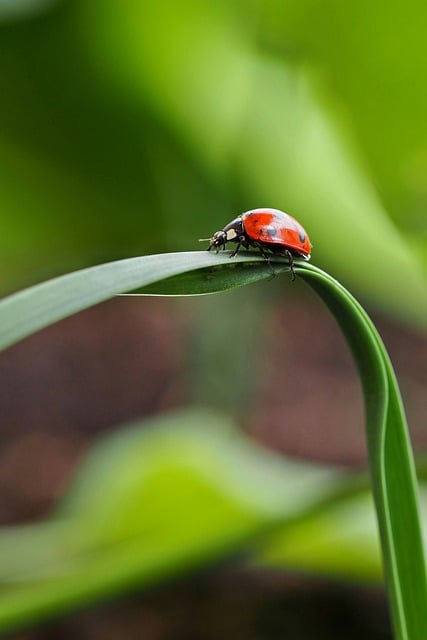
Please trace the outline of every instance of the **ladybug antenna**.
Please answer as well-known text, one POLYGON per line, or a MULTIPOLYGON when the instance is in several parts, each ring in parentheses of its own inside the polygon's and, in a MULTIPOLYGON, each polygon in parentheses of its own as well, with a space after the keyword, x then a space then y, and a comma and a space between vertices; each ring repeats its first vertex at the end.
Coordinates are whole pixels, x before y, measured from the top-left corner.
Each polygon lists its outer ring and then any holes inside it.
POLYGON ((211 240, 211 238, 206 238, 204 239, 200 239, 197 241, 202 242, 210 242, 211 240))

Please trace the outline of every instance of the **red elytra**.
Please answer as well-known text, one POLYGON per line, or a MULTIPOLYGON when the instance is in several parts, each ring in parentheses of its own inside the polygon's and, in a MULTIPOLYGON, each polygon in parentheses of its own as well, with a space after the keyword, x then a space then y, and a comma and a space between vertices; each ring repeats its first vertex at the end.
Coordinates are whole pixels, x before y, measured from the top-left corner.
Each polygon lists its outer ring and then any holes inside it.
POLYGON ((234 257, 242 246, 246 248, 255 247, 261 252, 268 263, 269 261, 267 250, 273 253, 287 256, 292 274, 292 279, 296 279, 293 268, 293 258, 298 257, 309 261, 312 247, 307 233, 300 223, 288 214, 277 209, 261 208, 248 211, 233 220, 221 230, 216 232, 210 240, 208 251, 215 247, 217 253, 221 248, 225 249, 226 242, 237 242, 237 247, 229 257, 234 257))

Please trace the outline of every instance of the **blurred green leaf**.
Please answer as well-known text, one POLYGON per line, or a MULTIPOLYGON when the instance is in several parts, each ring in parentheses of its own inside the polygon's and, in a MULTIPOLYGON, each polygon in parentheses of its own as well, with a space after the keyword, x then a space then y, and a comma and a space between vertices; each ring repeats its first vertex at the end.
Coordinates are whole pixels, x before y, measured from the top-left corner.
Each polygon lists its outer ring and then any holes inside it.
POLYGON ((328 0, 321 4, 312 0, 306 2, 270 0, 262 7, 263 20, 262 31, 266 47, 273 47, 285 57, 291 46, 294 54, 323 70, 328 80, 327 92, 336 94, 346 109, 380 190, 381 196, 403 233, 410 238, 422 234, 425 244, 427 230, 424 213, 427 195, 426 169, 427 125, 425 114, 427 108, 425 56, 425 25, 427 17, 427 6, 422 0, 411 0, 410 4, 389 3, 383 0, 371 4, 368 0, 343 3, 336 0, 328 0), (399 37, 389 37, 393 32, 399 37))
POLYGON ((341 500, 329 502, 314 509, 303 518, 287 524, 268 538, 266 542, 260 544, 260 549, 254 560, 255 566, 259 565, 276 567, 280 566, 288 570, 304 571, 332 576, 337 578, 378 582, 383 579, 383 574, 377 525, 372 497, 368 491, 348 496, 341 500))
POLYGON ((340 471, 283 460, 256 447, 232 429, 226 419, 207 411, 190 411, 157 419, 119 431, 105 440, 89 454, 63 503, 52 519, 39 525, 0 530, 0 631, 19 627, 105 596, 137 586, 151 585, 162 579, 220 560, 241 549, 285 519, 297 517, 330 492, 339 479, 340 487, 345 476, 340 471))
POLYGON ((321 69, 293 59, 280 58, 259 47, 255 13, 250 13, 242 25, 239 3, 187 2, 159 4, 151 0, 142 4, 128 0, 118 16, 113 2, 82 6, 82 19, 88 29, 88 46, 112 87, 124 92, 138 104, 149 104, 191 149, 199 161, 213 174, 224 176, 233 170, 247 198, 268 206, 277 206, 297 215, 310 232, 318 261, 375 304, 400 317, 424 327, 427 315, 427 278, 421 263, 412 247, 391 223, 367 170, 362 168, 344 111, 331 95, 327 97, 321 69))
MULTIPOLYGON (((383 579, 378 530, 371 492, 363 489, 363 477, 359 477, 360 485, 356 474, 354 490, 341 496, 338 489, 332 499, 322 502, 303 517, 280 528, 260 543, 258 552, 254 558, 254 566, 270 566, 335 576, 337 578, 377 582, 383 579)), ((427 485, 423 479, 420 486, 420 505, 424 533, 427 534, 427 485)), ((427 544, 425 536, 425 548, 427 544)))
POLYGON ((15 20, 19 18, 23 18, 41 12, 57 2, 59 0, 0 0, 0 22, 2 21, 15 20))
POLYGON ((203 210, 207 216, 221 210, 230 210, 227 188, 218 188, 174 138, 162 123, 144 107, 138 109, 125 97, 110 92, 98 70, 93 66, 80 39, 84 28, 76 17, 77 2, 59 2, 45 15, 11 24, 0 24, 2 51, 0 63, 0 252, 8 268, 0 274, 0 291, 6 291, 92 263, 169 249, 176 250, 197 247, 197 237, 204 229, 197 224, 198 212, 203 210))

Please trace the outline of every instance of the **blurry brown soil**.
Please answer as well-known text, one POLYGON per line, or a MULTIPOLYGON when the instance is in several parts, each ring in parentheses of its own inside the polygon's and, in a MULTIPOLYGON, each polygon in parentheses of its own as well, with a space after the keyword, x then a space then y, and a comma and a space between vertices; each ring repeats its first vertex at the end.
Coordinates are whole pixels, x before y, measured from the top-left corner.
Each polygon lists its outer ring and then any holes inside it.
MULTIPOLYGON (((61 322, 12 347, 0 356, 0 524, 16 524, 45 516, 63 493, 78 461, 96 436, 118 424, 188 404, 186 341, 184 335, 189 322, 171 300, 138 301, 121 298, 103 304, 61 322)), ((358 588, 280 574, 253 574, 227 568, 147 594, 73 614, 65 619, 16 636, 21 640, 43 640, 65 638, 170 640, 175 639, 263 639, 366 638, 381 639, 389 637, 382 594, 358 588)), ((268 335, 276 336, 264 353, 258 400, 248 419, 250 433, 261 442, 287 454, 339 463, 364 466, 365 458, 362 399, 354 364, 334 321, 316 300, 301 297, 271 315, 268 335), (286 416, 286 430, 281 426, 286 416)), ((379 318, 374 318, 394 362, 401 385, 416 448, 425 448, 427 435, 423 427, 427 410, 427 398, 424 390, 427 379, 427 338, 379 318)))

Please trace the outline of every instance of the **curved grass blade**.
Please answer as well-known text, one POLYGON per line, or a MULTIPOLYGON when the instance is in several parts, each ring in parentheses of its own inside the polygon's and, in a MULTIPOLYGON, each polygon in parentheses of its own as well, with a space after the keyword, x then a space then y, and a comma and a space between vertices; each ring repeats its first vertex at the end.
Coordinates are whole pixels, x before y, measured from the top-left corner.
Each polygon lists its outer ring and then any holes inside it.
MULTIPOLYGON (((251 253, 241 253, 230 262, 228 251, 217 255, 205 251, 172 253, 137 257, 94 266, 61 276, 11 295, 0 301, 0 350, 53 323, 114 296, 148 286, 185 273, 189 280, 180 282, 178 289, 173 290, 166 295, 197 295, 217 292, 271 277, 271 270, 261 256, 251 253), (248 264, 252 265, 253 269, 247 269, 248 264)), ((164 295, 161 284, 149 289, 149 295, 164 295)), ((277 271, 289 269, 286 259, 281 261, 275 261, 277 271)))
POLYGON ((427 637, 427 583, 417 495, 417 486, 414 463, 402 401, 393 368, 380 336, 364 310, 345 288, 330 276, 312 265, 308 265, 300 274, 317 292, 329 307, 341 327, 354 356, 361 378, 365 398, 368 448, 373 491, 376 507, 383 554, 384 567, 396 637, 400 640, 422 640, 427 637))

